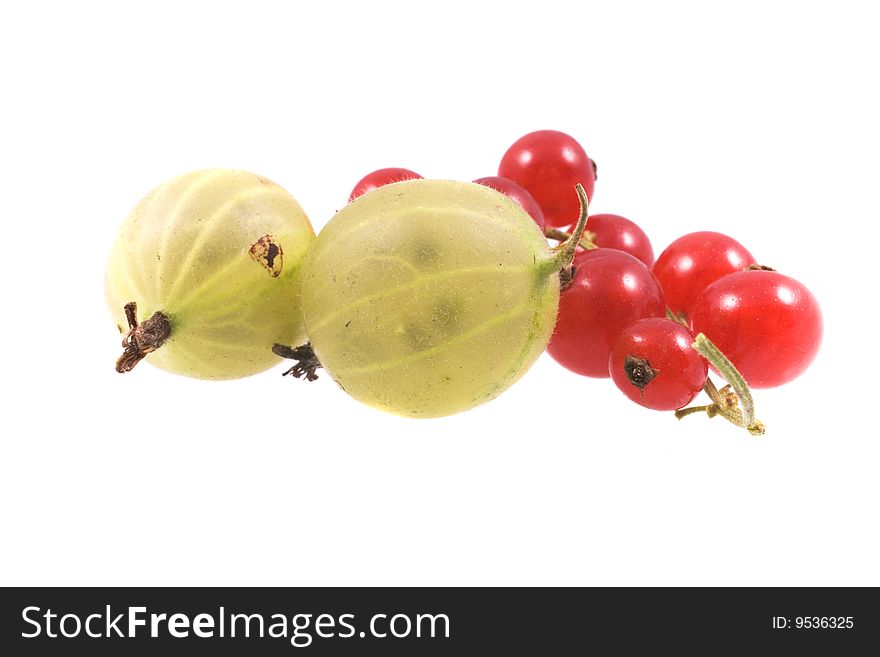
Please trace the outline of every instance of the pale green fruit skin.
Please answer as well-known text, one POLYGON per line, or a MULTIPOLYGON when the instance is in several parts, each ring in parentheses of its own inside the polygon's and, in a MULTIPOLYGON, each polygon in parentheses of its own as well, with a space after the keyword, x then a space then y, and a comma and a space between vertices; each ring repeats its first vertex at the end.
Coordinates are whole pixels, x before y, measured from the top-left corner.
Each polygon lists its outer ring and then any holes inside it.
POLYGON ((105 279, 106 296, 111 313, 123 335, 128 330, 123 308, 127 302, 136 301, 140 322, 159 310, 171 319, 171 337, 159 349, 145 357, 150 364, 170 372, 201 379, 233 379, 255 374, 279 362, 280 358, 271 352, 273 344, 298 345, 306 340, 300 305, 300 268, 310 245, 314 240, 314 230, 298 202, 281 187, 263 177, 243 171, 215 169, 188 173, 160 185, 139 202, 122 226, 110 256, 105 279), (250 254, 251 247, 268 234, 283 251, 281 269, 277 276, 250 254))
POLYGON ((435 180, 412 180, 380 187, 360 197, 338 212, 319 234, 303 268, 303 308, 309 340, 325 370, 347 393, 366 404, 399 415, 423 418, 453 414, 491 400, 520 378, 544 350, 555 324, 559 297, 559 279, 546 238, 520 205, 492 189, 472 183, 435 180))

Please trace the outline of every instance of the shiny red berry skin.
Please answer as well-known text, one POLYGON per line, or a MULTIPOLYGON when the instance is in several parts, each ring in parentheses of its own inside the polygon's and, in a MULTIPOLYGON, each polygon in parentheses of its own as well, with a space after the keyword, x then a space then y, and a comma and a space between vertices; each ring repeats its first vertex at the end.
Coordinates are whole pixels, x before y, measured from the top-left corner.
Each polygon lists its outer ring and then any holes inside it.
POLYGON ((367 192, 379 187, 396 182, 414 179, 419 179, 423 178, 420 174, 404 168, 393 168, 387 168, 379 169, 368 174, 356 184, 349 197, 349 201, 351 201, 367 192))
MULTIPOLYGON (((652 245, 646 233, 635 223, 621 216, 613 214, 598 214, 589 216, 586 229, 595 235, 594 242, 598 247, 618 249, 632 255, 640 260, 650 269, 653 265, 655 260, 652 245)), ((573 225, 568 227, 565 231, 572 233, 573 225)))
POLYGON ((663 318, 649 318, 638 321, 627 328, 614 343, 609 360, 609 369, 612 380, 621 391, 634 402, 653 410, 676 410, 690 403, 703 387, 708 375, 708 362, 691 347, 695 336, 682 324, 663 318))
POLYGON ((823 334, 823 320, 817 300, 807 288, 796 280, 775 271, 749 270, 728 275, 707 287, 696 302, 691 315, 691 325, 694 332, 702 332, 721 350, 739 371, 750 387, 763 388, 779 386, 792 380, 804 372, 817 354, 823 334))
POLYGON ((595 249, 578 253, 574 260, 574 277, 570 285, 561 292, 557 323, 547 349, 551 357, 568 369, 582 375, 601 378, 609 376, 608 361, 612 346, 623 331, 637 320, 648 317, 664 317, 665 305, 660 288, 653 276, 641 261, 626 253, 613 249, 595 249))
POLYGON ((545 225, 545 221, 543 213, 539 205, 528 191, 520 185, 513 181, 499 176, 490 176, 474 180, 473 182, 493 189, 511 198, 519 204, 532 218, 543 232, 545 225))
POLYGON ((653 272, 661 286, 669 309, 676 313, 683 313, 689 317, 696 299, 708 285, 724 276, 741 270, 755 263, 754 257, 738 242, 727 235, 710 231, 702 231, 688 234, 676 239, 661 253, 653 267, 653 272))
POLYGON ((506 151, 499 165, 498 175, 512 180, 528 190, 542 209, 547 227, 563 227, 576 221, 579 213, 579 203, 575 187, 578 182, 583 186, 588 198, 592 198, 595 181, 593 165, 583 148, 574 138, 562 132, 551 130, 540 130, 521 137, 506 151))

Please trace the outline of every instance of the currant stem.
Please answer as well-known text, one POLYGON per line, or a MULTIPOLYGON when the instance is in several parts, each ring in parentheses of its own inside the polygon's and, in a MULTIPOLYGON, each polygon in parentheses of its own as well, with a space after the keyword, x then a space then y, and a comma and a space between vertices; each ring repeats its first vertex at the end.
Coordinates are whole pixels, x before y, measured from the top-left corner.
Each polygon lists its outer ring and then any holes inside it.
POLYGON ((748 386, 743 378, 726 356, 704 335, 704 334, 699 333, 691 347, 709 361, 729 383, 719 390, 709 377, 704 384, 704 390, 713 402, 709 405, 680 409, 674 413, 678 419, 697 412, 706 412, 708 416, 720 415, 733 424, 745 428, 753 435, 762 435, 765 431, 765 426, 755 416, 754 403, 748 386))
POLYGON ((744 417, 739 407, 739 400, 735 393, 731 390, 729 385, 718 390, 713 382, 708 377, 704 386, 704 390, 713 402, 711 412, 707 410, 707 414, 712 418, 716 415, 720 415, 733 424, 740 427, 746 428, 744 417))
POLYGON ((710 416, 715 414, 714 404, 707 405, 695 406, 680 409, 675 411, 675 418, 680 419, 689 415, 704 412, 710 415, 710 416))
MULTIPOLYGON (((583 248, 589 250, 599 248, 597 244, 595 244, 596 234, 591 231, 585 229, 580 240, 579 245, 583 248)), ((571 234, 559 229, 553 228, 545 228, 545 236, 552 239, 562 242, 568 240, 571 236, 571 234)))
POLYGON ((137 318, 137 303, 133 301, 123 306, 129 330, 122 340, 123 353, 116 362, 116 372, 125 373, 130 371, 146 356, 160 347, 171 335, 171 323, 169 319, 164 313, 157 311, 145 321, 138 323, 137 318))
POLYGON ((706 393, 715 404, 720 403, 721 401, 720 393, 714 383, 708 376, 703 388, 706 393))
POLYGON ((753 435, 763 433, 763 425, 755 418, 754 402, 747 384, 739 372, 730 361, 703 333, 698 333, 692 347, 712 364, 731 386, 737 397, 742 407, 744 425, 753 435))
POLYGON ((690 326, 686 316, 684 312, 680 311, 677 313, 673 312, 670 308, 666 307, 666 318, 672 321, 674 321, 684 326, 690 330, 690 326))

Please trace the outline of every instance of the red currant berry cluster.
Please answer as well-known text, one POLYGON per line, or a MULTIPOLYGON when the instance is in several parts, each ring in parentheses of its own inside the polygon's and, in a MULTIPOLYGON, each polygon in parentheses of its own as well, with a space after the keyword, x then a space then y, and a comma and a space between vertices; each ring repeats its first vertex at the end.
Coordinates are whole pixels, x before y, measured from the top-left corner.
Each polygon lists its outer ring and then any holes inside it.
MULTIPOLYGON (((764 426, 755 417, 750 388, 776 387, 795 379, 809 366, 818 351, 824 325, 816 298, 798 281, 758 264, 746 248, 728 235, 707 231, 690 233, 675 240, 656 259, 648 236, 637 224, 617 214, 591 214, 572 267, 562 286, 556 327, 547 349, 550 356, 572 372, 589 377, 610 377, 623 394, 650 410, 674 410, 679 418, 698 412, 719 415, 757 435, 764 432, 764 426), (703 390, 710 397, 710 404, 685 408, 703 390), (719 390, 707 375, 710 367, 728 382, 719 390)), ((541 130, 522 136, 502 156, 497 175, 474 180, 516 200, 551 240, 562 241, 570 236, 572 220, 580 214, 575 185, 580 183, 591 200, 596 180, 596 164, 574 138, 559 131, 541 130)), ((407 169, 393 168, 371 172, 355 186, 350 199, 378 186, 421 176, 407 169)))

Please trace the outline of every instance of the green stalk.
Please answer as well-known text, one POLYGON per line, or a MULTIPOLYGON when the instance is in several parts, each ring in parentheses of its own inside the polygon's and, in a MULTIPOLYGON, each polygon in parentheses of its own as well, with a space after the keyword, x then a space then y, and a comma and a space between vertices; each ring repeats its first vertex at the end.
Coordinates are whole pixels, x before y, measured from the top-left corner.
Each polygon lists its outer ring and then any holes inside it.
POLYGON ((747 384, 740 373, 725 355, 704 334, 699 333, 691 347, 700 354, 720 372, 729 385, 719 391, 708 377, 703 389, 713 402, 709 405, 686 408, 676 411, 675 416, 680 419, 696 412, 705 411, 709 416, 720 415, 735 425, 745 428, 753 435, 763 435, 766 426, 755 417, 754 402, 747 384))
POLYGON ((573 260, 578 245, 585 231, 587 222, 589 202, 583 186, 578 182, 575 187, 580 203, 580 214, 572 234, 563 242, 552 249, 555 271, 560 271, 570 266, 573 260))

